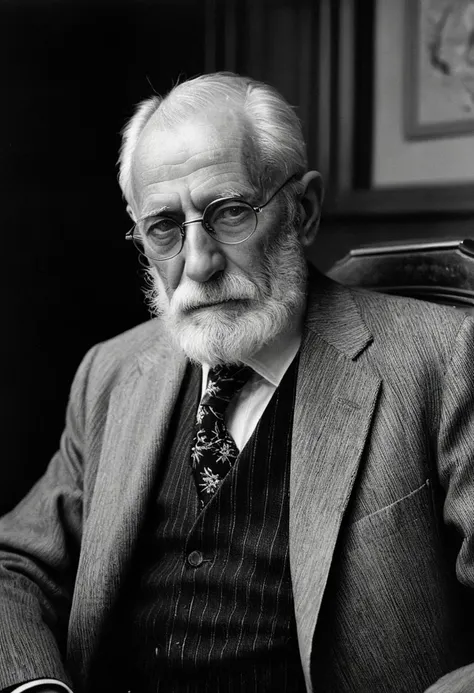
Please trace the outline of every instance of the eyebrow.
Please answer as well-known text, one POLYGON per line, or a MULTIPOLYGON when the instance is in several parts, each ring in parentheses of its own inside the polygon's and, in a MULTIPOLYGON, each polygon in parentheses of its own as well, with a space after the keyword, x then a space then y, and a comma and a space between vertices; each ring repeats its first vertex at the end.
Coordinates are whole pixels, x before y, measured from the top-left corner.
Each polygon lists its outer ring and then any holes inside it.
POLYGON ((164 205, 160 207, 152 210, 153 211, 148 212, 140 217, 140 220, 144 220, 150 217, 158 216, 164 212, 172 213, 171 209, 168 205, 164 205))
MULTIPOLYGON (((203 196, 201 206, 203 211, 207 205, 216 200, 231 198, 245 199, 245 195, 234 188, 230 188, 215 195, 207 195, 203 196)), ((178 213, 168 205, 163 205, 153 210, 140 217, 142 221, 148 218, 158 216, 164 213, 173 214, 178 213)))
POLYGON ((237 190, 233 188, 231 189, 227 189, 227 190, 223 192, 218 194, 214 199, 219 199, 229 197, 243 197, 242 193, 235 191, 237 190))
POLYGON ((216 194, 207 194, 197 195, 195 199, 195 204, 198 206, 196 207, 204 209, 209 204, 217 200, 229 198, 244 198, 244 195, 240 192, 239 192, 234 188, 228 188, 216 194))

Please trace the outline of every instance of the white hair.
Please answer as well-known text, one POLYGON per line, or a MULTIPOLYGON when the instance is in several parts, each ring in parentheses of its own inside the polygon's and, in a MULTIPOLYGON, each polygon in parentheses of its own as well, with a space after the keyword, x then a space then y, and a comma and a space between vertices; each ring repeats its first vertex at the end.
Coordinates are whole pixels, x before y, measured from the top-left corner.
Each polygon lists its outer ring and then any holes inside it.
MULTIPOLYGON (((131 180, 133 156, 141 134, 151 117, 156 114, 158 127, 168 130, 186 121, 194 115, 211 111, 217 107, 228 106, 235 112, 242 114, 247 124, 247 140, 244 144, 244 159, 251 186, 262 195, 292 175, 301 176, 307 171, 307 153, 300 122, 294 110, 274 88, 264 83, 228 72, 221 72, 197 77, 177 85, 164 97, 154 96, 140 103, 132 117, 123 130, 123 138, 119 159, 119 183, 126 201, 130 202, 132 198, 131 180)), ((288 216, 293 216, 294 208, 290 211, 296 188, 292 183, 283 190, 288 216)))

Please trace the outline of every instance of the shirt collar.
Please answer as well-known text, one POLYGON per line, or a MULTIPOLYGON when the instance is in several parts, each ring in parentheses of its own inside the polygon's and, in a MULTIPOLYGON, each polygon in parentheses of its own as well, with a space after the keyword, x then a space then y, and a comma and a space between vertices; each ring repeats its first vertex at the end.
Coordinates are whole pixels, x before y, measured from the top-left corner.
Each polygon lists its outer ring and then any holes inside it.
MULTIPOLYGON (((303 316, 301 315, 292 321, 291 325, 282 332, 273 340, 269 343, 265 345, 249 358, 243 361, 244 364, 250 366, 256 373, 275 387, 278 387, 285 373, 299 350, 302 336, 303 316)), ((202 370, 203 392, 207 381, 208 375, 210 368, 208 364, 202 363, 202 370)))

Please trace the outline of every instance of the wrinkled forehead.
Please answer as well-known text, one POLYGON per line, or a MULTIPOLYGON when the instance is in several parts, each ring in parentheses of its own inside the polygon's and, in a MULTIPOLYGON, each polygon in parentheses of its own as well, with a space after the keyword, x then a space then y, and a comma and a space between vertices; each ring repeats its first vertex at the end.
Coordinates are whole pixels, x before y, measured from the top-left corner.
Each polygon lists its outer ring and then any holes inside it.
POLYGON ((251 140, 245 119, 228 109, 221 112, 197 115, 173 127, 164 127, 157 113, 152 117, 141 134, 133 157, 132 172, 132 184, 134 191, 139 194, 145 188, 150 185, 184 178, 198 170, 218 171, 230 167, 240 167, 245 171, 245 163, 248 159, 251 140))

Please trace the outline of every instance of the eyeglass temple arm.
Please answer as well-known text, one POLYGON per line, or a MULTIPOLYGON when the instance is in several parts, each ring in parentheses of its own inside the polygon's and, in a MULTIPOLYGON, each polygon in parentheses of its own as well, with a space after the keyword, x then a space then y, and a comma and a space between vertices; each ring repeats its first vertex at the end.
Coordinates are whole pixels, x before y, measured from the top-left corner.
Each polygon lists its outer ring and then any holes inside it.
POLYGON ((258 213, 271 202, 276 195, 290 182, 294 179, 298 179, 299 176, 296 174, 291 175, 288 179, 284 181, 284 183, 277 188, 277 189, 266 202, 256 207, 254 207, 254 210, 258 213))

